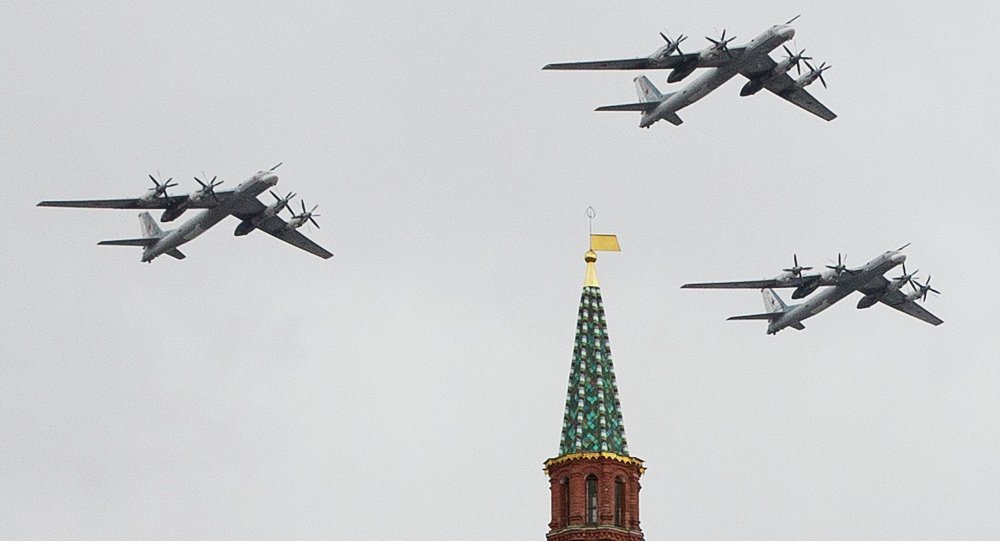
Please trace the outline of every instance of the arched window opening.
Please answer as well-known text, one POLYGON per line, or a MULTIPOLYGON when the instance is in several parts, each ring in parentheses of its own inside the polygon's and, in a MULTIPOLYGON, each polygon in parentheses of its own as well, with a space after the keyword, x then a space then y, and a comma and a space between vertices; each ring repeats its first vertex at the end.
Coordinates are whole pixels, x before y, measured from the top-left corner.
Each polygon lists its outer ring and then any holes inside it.
POLYGON ((598 488, 597 477, 592 474, 587 476, 586 481, 586 520, 588 525, 596 525, 598 521, 598 488))
POLYGON ((625 506, 625 483, 621 478, 617 478, 615 482, 615 501, 614 524, 621 527, 624 526, 625 506))

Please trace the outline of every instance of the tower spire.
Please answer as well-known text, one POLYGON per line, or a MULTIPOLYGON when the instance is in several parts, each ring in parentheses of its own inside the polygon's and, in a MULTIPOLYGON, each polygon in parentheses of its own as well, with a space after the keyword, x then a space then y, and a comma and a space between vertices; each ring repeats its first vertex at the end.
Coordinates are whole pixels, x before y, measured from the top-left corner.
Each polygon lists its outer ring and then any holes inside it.
MULTIPOLYGON (((590 233, 590 249, 585 253, 586 272, 578 313, 576 332, 558 456, 545 462, 546 472, 549 476, 552 501, 552 517, 547 541, 580 541, 592 539, 605 539, 609 541, 642 541, 638 510, 639 478, 644 470, 643 461, 629 455, 611 354, 601 291, 596 272, 597 251, 620 251, 616 235, 597 235, 590 233)), ((594 219, 593 208, 588 208, 588 218, 594 219)))

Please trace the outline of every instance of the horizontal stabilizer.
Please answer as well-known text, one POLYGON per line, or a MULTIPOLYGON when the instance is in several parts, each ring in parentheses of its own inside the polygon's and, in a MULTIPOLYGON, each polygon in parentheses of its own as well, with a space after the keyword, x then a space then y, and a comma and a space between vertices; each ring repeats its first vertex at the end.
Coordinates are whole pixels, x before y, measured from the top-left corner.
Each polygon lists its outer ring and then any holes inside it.
POLYGON ((614 105, 602 106, 597 108, 596 111, 633 111, 646 112, 655 109, 659 104, 659 102, 641 102, 639 103, 635 103, 614 105))
POLYGON ((746 315, 732 316, 726 319, 729 320, 772 320, 780 318, 783 314, 782 312, 769 312, 771 313, 766 313, 746 315))
POLYGON ((129 246, 135 246, 146 247, 151 246, 157 242, 158 238, 139 238, 135 239, 106 240, 98 242, 98 245, 129 246))
POLYGON ((803 330, 805 329, 804 325, 800 322, 794 324, 792 324, 789 326, 797 330, 803 330))
POLYGON ((184 254, 179 250, 175 248, 166 252, 165 253, 170 256, 180 260, 185 258, 187 256, 184 254))

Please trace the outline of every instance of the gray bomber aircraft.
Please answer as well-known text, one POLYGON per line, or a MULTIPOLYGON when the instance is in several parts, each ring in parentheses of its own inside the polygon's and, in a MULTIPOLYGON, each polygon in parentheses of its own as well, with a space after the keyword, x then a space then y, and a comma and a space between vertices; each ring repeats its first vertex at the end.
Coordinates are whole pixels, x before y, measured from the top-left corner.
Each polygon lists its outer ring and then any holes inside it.
POLYGON ((836 265, 827 266, 828 271, 805 276, 803 272, 813 268, 800 266, 795 256, 793 266, 772 279, 732 282, 694 283, 684 284, 681 288, 724 289, 762 289, 766 313, 730 317, 728 320, 768 320, 767 334, 774 334, 787 327, 804 330, 802 321, 819 313, 855 291, 864 295, 857 304, 858 309, 867 308, 879 302, 936 326, 944 322, 916 303, 918 299, 925 300, 928 292, 941 293, 930 286, 930 276, 923 285, 915 280, 916 271, 907 274, 904 262, 907 256, 901 252, 908 244, 896 250, 887 251, 858 268, 848 268, 840 256, 836 265), (821 286, 830 286, 800 304, 787 306, 772 288, 796 288, 792 296, 796 299, 807 296, 821 286), (889 280, 882 275, 898 265, 903 265, 903 275, 889 280), (908 283, 912 287, 912 292, 904 293, 901 288, 908 283))
POLYGON ((795 30, 789 26, 798 16, 785 23, 773 26, 740 48, 727 46, 735 37, 726 38, 724 31, 718 40, 707 38, 712 44, 698 53, 681 53, 678 45, 686 36, 681 36, 675 41, 662 34, 667 43, 648 57, 631 59, 549 64, 542 69, 551 70, 603 70, 670 69, 668 83, 682 80, 698 68, 707 68, 706 72, 679 91, 663 94, 643 75, 634 80, 640 102, 598 107, 596 111, 638 111, 642 113, 640 127, 647 128, 662 118, 675 125, 682 123, 677 111, 699 100, 738 74, 744 75, 748 80, 741 91, 741 96, 752 95, 764 88, 786 100, 828 121, 837 116, 806 91, 805 87, 818 79, 826 86, 821 73, 831 67, 823 63, 817 69, 809 64, 803 50, 794 54, 783 44, 794 36, 795 30), (779 46, 783 46, 788 56, 776 63, 768 54, 779 46), (788 75, 792 67, 796 68, 800 78, 794 80, 788 75), (802 76, 800 62, 806 62, 810 72, 802 76))
POLYGON ((130 199, 57 201, 41 201, 37 206, 60 207, 129 209, 164 209, 160 219, 165 222, 172 221, 189 209, 204 209, 174 230, 162 231, 148 211, 139 214, 143 238, 100 241, 99 245, 138 246, 143 248, 142 262, 149 262, 163 254, 179 259, 187 257, 177 248, 192 240, 228 216, 233 215, 241 220, 235 231, 235 236, 242 236, 259 229, 292 245, 325 259, 334 255, 296 230, 307 222, 319 227, 315 220, 315 206, 307 212, 304 203, 300 200, 302 212, 296 214, 288 204, 294 194, 290 193, 283 198, 271 192, 276 201, 266 206, 256 197, 279 182, 274 171, 280 163, 268 170, 259 172, 243 182, 234 190, 216 192, 215 187, 222 183, 214 178, 207 183, 195 178, 202 188, 188 195, 167 195, 167 188, 175 186, 170 179, 162 183, 149 175, 155 186, 140 198, 130 199), (277 215, 286 207, 292 216, 287 222, 277 215))

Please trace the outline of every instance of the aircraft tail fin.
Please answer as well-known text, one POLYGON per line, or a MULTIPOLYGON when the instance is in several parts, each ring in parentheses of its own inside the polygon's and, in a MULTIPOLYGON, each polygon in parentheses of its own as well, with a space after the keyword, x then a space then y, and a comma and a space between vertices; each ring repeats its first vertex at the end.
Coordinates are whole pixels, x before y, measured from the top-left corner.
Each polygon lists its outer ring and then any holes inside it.
MULTIPOLYGON (((731 320, 766 320, 770 322, 774 322, 781 319, 785 314, 789 308, 775 292, 773 289, 766 288, 761 290, 765 306, 765 313, 747 315, 733 316, 726 319, 731 320)), ((798 330, 804 330, 804 326, 800 321, 787 325, 798 330)), ((771 330, 770 325, 767 333, 772 334, 781 329, 771 330)))
POLYGON ((163 232, 151 215, 147 212, 142 212, 139 216, 142 234, 144 238, 150 238, 155 239, 163 236, 163 232))
POLYGON ((639 100, 642 102, 651 102, 658 103, 664 100, 664 96, 652 83, 646 76, 638 76, 634 80, 639 100))
POLYGON ((786 311, 788 307, 786 303, 781 299, 773 289, 769 288, 761 289, 765 307, 768 313, 782 313, 786 311))

